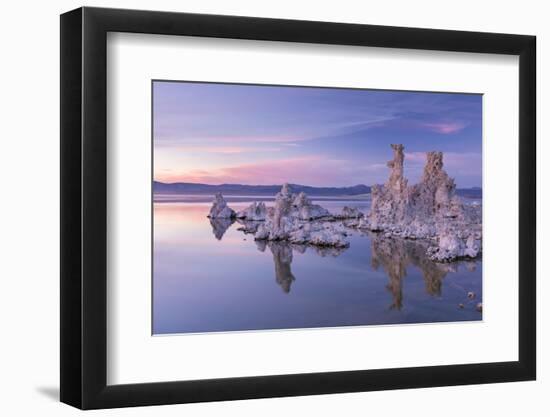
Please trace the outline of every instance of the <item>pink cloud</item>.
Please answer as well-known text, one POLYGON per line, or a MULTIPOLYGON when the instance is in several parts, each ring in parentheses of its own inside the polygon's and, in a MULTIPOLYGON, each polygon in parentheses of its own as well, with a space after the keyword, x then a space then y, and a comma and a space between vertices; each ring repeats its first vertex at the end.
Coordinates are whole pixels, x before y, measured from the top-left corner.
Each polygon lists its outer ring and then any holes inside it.
POLYGON ((445 134, 450 134, 458 132, 465 128, 466 126, 465 124, 458 122, 440 122, 436 123, 423 123, 422 126, 428 129, 438 133, 445 134))
POLYGON ((209 170, 199 169, 177 172, 170 172, 158 171, 155 175, 156 180, 164 182, 188 182, 213 184, 232 183, 270 185, 288 182, 312 185, 341 184, 350 184, 354 173, 349 170, 349 164, 345 161, 326 158, 322 156, 310 156, 294 158, 259 162, 216 168, 209 170))

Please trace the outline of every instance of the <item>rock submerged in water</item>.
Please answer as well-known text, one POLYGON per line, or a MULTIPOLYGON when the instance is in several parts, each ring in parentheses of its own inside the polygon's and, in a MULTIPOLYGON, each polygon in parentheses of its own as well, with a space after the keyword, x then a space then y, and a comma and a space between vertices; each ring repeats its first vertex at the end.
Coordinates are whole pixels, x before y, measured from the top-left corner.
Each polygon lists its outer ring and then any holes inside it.
POLYGON ((266 206, 264 202, 258 202, 254 201, 249 207, 236 213, 236 218, 245 220, 250 221, 265 221, 267 214, 267 210, 266 206))
POLYGON ((214 219, 218 218, 219 219, 229 219, 235 217, 235 212, 230 208, 228 206, 221 193, 216 193, 214 199, 213 204, 207 217, 214 219))
POLYGON ((242 225, 236 229, 239 231, 241 231, 247 234, 255 234, 260 226, 261 222, 257 221, 249 221, 241 219, 237 219, 237 222, 242 225))
POLYGON ((475 258, 481 253, 481 240, 476 239, 474 235, 470 235, 466 240, 460 238, 459 235, 454 232, 447 232, 438 237, 437 245, 428 248, 428 255, 430 259, 439 262, 447 262, 464 258, 475 258))
POLYGON ((421 182, 410 187, 403 174, 404 156, 404 145, 391 145, 394 153, 393 159, 387 164, 390 169, 390 176, 384 185, 374 185, 371 190, 372 201, 370 213, 366 215, 354 207, 345 207, 340 214, 334 215, 321 206, 313 203, 304 192, 292 193, 291 187, 285 183, 275 197, 274 207, 268 207, 262 202, 253 202, 249 207, 236 213, 228 207, 221 193, 216 194, 209 216, 212 219, 236 219, 241 225, 238 230, 254 235, 256 241, 283 241, 302 245, 309 244, 317 247, 344 248, 349 247, 346 230, 355 229, 362 231, 380 232, 385 237, 396 237, 427 242, 425 255, 432 261, 443 263, 458 260, 478 257, 482 251, 481 205, 464 205, 455 192, 456 184, 443 169, 443 154, 439 152, 428 152, 421 182))
POLYGON ((285 192, 289 193, 292 199, 291 210, 293 212, 292 215, 302 220, 314 220, 324 218, 328 218, 332 217, 331 213, 327 210, 321 206, 312 203, 304 192, 300 192, 299 194, 295 195, 291 193, 288 184, 284 184, 281 193, 285 190, 285 192))
MULTIPOLYGON (((268 207, 262 202, 254 202, 247 208, 237 213, 228 207, 221 193, 217 193, 208 217, 212 219, 236 219, 242 225, 237 229, 247 234, 253 234, 255 240, 278 241, 285 241, 296 244, 308 244, 320 247, 343 248, 349 247, 344 227, 330 222, 334 219, 331 213, 320 205, 313 204, 304 192, 296 194, 292 193, 289 184, 284 184, 275 199, 274 207, 268 207)), ((355 217, 359 214, 349 209, 355 217)))
POLYGON ((287 241, 292 243, 341 248, 349 247, 345 232, 335 224, 322 221, 322 219, 332 219, 330 212, 322 207, 311 202, 305 193, 293 194, 288 184, 284 184, 281 190, 276 196, 273 210, 268 210, 265 222, 258 226, 254 236, 256 240, 281 241, 287 241))
POLYGON ((344 206, 341 213, 337 214, 333 216, 335 219, 348 220, 358 220, 363 218, 364 214, 358 209, 354 207, 352 207, 344 206))
POLYGON ((322 223, 318 222, 302 224, 295 230, 290 231, 286 240, 296 244, 310 244, 321 247, 327 247, 344 248, 349 247, 349 242, 347 241, 345 232, 341 230, 334 224, 326 222, 322 223))

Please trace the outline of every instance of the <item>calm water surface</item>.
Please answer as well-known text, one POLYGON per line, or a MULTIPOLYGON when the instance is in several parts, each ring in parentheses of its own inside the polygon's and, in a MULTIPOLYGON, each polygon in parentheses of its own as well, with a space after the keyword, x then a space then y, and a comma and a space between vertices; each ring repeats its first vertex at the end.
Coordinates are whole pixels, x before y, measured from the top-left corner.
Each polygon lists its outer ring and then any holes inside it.
MULTIPOLYGON (((167 199, 154 205, 153 334, 323 327, 481 320, 481 314, 475 310, 475 305, 482 300, 482 260, 444 264, 433 263, 424 256, 425 248, 420 242, 384 238, 378 234, 351 231, 350 247, 344 250, 326 249, 276 242, 271 243, 259 242, 237 230, 239 222, 221 221, 211 222, 206 216, 212 203, 197 198, 182 202, 167 199), (466 296, 472 290, 477 296, 472 300, 466 296)), ((322 206, 337 214, 344 205, 355 206, 367 212, 370 201, 340 201, 321 201, 322 206)), ((249 196, 228 201, 232 209, 239 210, 252 203, 249 196)))

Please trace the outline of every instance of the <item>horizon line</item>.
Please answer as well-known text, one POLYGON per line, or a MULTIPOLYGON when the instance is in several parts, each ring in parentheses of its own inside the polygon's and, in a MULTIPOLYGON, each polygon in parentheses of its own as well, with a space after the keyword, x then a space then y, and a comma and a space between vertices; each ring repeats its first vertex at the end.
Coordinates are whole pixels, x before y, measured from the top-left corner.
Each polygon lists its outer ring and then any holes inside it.
MULTIPOLYGON (((185 184, 213 186, 236 185, 240 186, 261 187, 280 187, 286 183, 278 184, 254 184, 232 183, 218 183, 214 184, 204 183, 189 182, 185 181, 171 182, 166 182, 153 179, 152 182, 166 185, 185 184)), ((294 185, 315 188, 350 188, 360 186, 372 187, 374 185, 382 185, 382 183, 366 184, 362 183, 358 184, 338 186, 330 185, 317 186, 297 183, 285 182, 290 186, 294 185)), ((457 183, 456 188, 465 189, 470 189, 475 188, 482 189, 482 186, 459 187, 457 183)))

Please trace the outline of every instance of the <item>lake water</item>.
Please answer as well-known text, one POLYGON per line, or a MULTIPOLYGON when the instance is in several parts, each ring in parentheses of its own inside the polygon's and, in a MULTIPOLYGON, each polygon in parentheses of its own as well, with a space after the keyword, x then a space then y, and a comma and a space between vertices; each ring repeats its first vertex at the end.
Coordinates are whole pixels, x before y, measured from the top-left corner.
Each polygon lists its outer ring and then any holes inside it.
MULTIPOLYGON (((204 197, 190 198, 166 198, 154 204, 153 330, 153 334, 162 334, 325 327, 481 320, 482 314, 474 308, 482 299, 482 260, 441 264, 433 263, 424 256, 425 248, 421 242, 383 237, 379 234, 351 231, 350 247, 344 250, 324 249, 278 242, 268 243, 254 241, 253 236, 238 231, 239 222, 211 222, 206 216, 212 203, 204 201, 204 197), (467 297, 469 291, 476 293, 474 300, 467 297)), ((357 207, 366 212, 369 208, 370 201, 325 201, 316 201, 336 214, 346 205, 357 207)), ((251 204, 250 197, 227 198, 232 209, 239 210, 251 204)))

